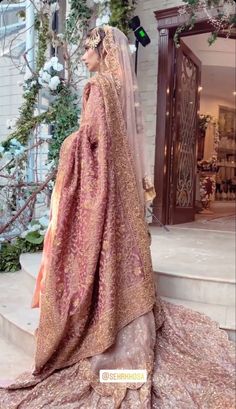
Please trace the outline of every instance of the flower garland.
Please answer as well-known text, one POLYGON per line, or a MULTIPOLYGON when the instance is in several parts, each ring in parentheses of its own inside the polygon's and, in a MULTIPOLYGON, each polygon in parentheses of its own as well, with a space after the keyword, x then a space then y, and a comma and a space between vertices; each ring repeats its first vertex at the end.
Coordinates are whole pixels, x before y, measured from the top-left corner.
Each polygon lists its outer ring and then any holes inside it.
POLYGON ((182 0, 185 4, 179 8, 179 14, 182 16, 186 16, 186 21, 178 27, 175 33, 174 38, 174 42, 176 47, 180 47, 180 36, 182 31, 187 30, 191 30, 193 29, 198 17, 205 15, 209 23, 213 26, 213 30, 208 38, 208 44, 211 45, 215 42, 220 32, 224 32, 227 38, 229 37, 232 29, 236 23, 235 4, 235 0, 182 0))

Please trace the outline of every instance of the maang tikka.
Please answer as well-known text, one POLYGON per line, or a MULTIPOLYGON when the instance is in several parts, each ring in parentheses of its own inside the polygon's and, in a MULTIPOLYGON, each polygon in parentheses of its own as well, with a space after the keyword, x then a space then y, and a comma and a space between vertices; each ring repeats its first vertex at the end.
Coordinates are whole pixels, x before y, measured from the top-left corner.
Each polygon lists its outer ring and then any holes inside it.
POLYGON ((101 42, 101 38, 99 32, 97 28, 93 29, 89 37, 87 39, 86 38, 85 45, 92 49, 98 48, 97 47, 100 42, 101 42))

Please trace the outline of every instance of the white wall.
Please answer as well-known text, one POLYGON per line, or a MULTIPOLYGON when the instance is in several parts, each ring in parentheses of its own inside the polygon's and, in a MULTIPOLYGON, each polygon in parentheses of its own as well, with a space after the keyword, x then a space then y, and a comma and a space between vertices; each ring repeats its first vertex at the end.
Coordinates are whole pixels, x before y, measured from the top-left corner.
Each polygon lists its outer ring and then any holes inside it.
POLYGON ((219 113, 219 105, 235 108, 235 105, 230 101, 226 99, 209 96, 206 95, 200 99, 200 113, 203 114, 209 114, 213 116, 214 118, 218 119, 219 113))
POLYGON ((147 1, 139 0, 134 14, 140 17, 142 25, 147 32, 151 40, 151 44, 144 48, 145 47, 140 46, 139 51, 138 76, 138 81, 141 95, 141 99, 143 108, 147 139, 148 146, 149 160, 151 161, 152 173, 154 173, 155 138, 156 136, 156 117, 157 95, 157 81, 158 59, 158 37, 157 22, 154 13, 154 11, 165 9, 181 5, 181 1, 173 0, 145 0, 147 1))
POLYGON ((19 108, 22 103, 22 87, 18 85, 18 82, 23 81, 23 75, 19 71, 14 65, 10 58, 5 57, 1 57, 0 60, 0 142, 4 140, 11 131, 12 130, 7 129, 7 120, 12 120, 16 119, 19 115, 19 108))

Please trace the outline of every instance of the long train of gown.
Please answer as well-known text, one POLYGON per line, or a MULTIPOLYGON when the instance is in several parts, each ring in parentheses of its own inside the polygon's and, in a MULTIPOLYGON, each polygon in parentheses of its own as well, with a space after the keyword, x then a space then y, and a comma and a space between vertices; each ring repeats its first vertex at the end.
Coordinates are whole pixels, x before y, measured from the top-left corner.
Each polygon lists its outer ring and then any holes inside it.
MULTIPOLYGON (((158 409, 235 409, 235 393, 234 386, 235 378, 234 343, 229 341, 225 331, 219 329, 217 323, 201 313, 195 312, 182 306, 178 306, 162 300, 164 323, 155 333, 155 319, 159 318, 152 311, 136 319, 121 330, 115 344, 102 354, 83 360, 72 366, 55 372, 46 379, 36 385, 24 389, 10 390, 0 390, 0 409, 6 409, 132 409, 145 409, 149 408, 158 409), (138 385, 130 385, 127 389, 127 384, 100 384, 98 378, 98 369, 125 368, 135 368, 145 355, 155 360, 153 370, 146 383, 138 385), (94 374, 91 378, 91 366, 94 374), (137 357, 137 348, 139 352, 137 357)), ((29 380, 29 373, 24 376, 29 380)))

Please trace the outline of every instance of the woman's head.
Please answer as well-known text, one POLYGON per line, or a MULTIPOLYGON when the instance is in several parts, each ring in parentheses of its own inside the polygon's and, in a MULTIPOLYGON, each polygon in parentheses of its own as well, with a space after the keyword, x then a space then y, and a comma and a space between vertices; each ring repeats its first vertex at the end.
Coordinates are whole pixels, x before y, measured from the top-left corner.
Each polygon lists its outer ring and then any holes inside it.
POLYGON ((102 28, 98 27, 89 31, 85 43, 85 52, 83 56, 82 55, 82 60, 85 64, 90 72, 97 72, 101 71, 106 53, 103 46, 103 40, 106 34, 105 35, 105 30, 102 28))

